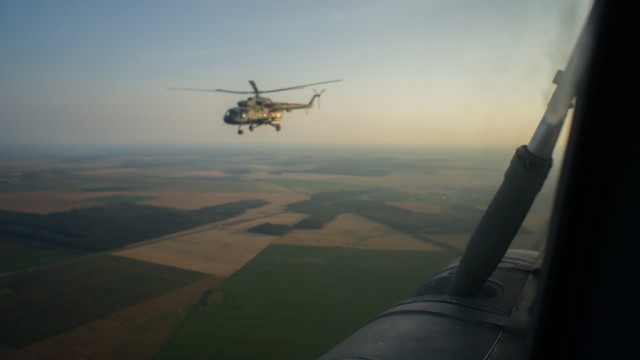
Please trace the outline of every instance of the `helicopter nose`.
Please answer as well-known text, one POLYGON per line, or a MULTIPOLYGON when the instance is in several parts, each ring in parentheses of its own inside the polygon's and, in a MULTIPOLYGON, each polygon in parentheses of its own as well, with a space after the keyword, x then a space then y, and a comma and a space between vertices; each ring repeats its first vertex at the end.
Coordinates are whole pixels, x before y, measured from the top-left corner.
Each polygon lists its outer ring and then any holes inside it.
POLYGON ((225 123, 234 125, 237 124, 242 124, 246 122, 245 119, 246 115, 245 114, 242 110, 237 108, 233 108, 233 109, 228 110, 223 119, 225 123))
POLYGON ((224 122, 228 124, 232 124, 235 123, 235 113, 231 111, 228 111, 223 118, 224 122))

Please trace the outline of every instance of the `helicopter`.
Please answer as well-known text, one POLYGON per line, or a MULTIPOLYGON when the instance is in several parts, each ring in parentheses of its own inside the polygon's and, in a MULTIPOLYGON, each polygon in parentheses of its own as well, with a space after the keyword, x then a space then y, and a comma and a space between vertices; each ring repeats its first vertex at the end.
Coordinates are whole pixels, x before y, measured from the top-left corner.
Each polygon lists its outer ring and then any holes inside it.
POLYGON ((221 92, 239 94, 253 94, 254 96, 248 98, 237 102, 237 107, 228 109, 223 118, 224 123, 231 125, 238 125, 238 134, 243 135, 242 125, 248 125, 250 132, 261 125, 272 125, 277 131, 281 130, 281 122, 283 118, 284 111, 289 112, 293 110, 308 109, 312 107, 315 99, 320 97, 324 91, 317 92, 314 88, 314 94, 308 104, 300 103, 275 102, 268 98, 260 96, 263 93, 268 93, 300 89, 309 86, 336 82, 343 81, 340 79, 314 83, 261 91, 253 80, 248 80, 253 90, 254 91, 240 91, 220 89, 205 89, 183 88, 170 87, 166 90, 190 91, 221 92))

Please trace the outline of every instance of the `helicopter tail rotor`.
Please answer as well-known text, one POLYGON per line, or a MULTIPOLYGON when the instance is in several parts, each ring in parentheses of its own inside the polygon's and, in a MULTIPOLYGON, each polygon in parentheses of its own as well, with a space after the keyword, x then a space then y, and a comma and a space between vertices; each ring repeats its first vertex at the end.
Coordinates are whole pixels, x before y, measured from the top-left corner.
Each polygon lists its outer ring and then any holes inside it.
POLYGON ((320 98, 323 93, 324 93, 325 89, 324 89, 319 92, 314 88, 313 91, 314 91, 314 95, 313 99, 318 98, 318 109, 320 109, 320 98))

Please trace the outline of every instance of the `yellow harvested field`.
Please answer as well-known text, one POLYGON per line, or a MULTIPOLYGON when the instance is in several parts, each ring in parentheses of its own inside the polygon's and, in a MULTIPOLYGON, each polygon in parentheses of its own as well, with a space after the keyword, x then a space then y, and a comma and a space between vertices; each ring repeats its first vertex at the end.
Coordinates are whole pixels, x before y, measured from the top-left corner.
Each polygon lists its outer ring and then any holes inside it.
POLYGON ((273 241, 273 236, 249 233, 246 229, 259 224, 267 222, 282 224, 293 224, 303 218, 304 214, 288 213, 266 216, 259 214, 248 212, 231 219, 149 241, 145 244, 112 253, 116 255, 219 276, 228 277, 243 266, 273 241))
POLYGON ((33 192, 0 193, 0 208, 6 210, 31 213, 42 214, 71 210, 73 208, 79 208, 93 206, 98 205, 85 199, 101 196, 106 196, 120 194, 115 192, 102 192, 98 193, 92 192, 73 192, 51 191, 36 191, 33 192))
POLYGON ((342 214, 322 229, 316 230, 296 230, 274 241, 275 244, 286 244, 306 246, 320 246, 374 249, 393 250, 436 251, 440 249, 432 245, 399 232, 390 228, 354 214, 342 214))
POLYGON ((219 276, 228 277, 243 266, 271 242, 269 237, 249 233, 230 234, 224 229, 214 229, 158 242, 130 249, 120 251, 113 253, 116 255, 165 265, 219 276))
POLYGON ((387 204, 394 206, 406 209, 414 212, 423 213, 439 213, 443 210, 440 206, 416 201, 394 201, 387 204))

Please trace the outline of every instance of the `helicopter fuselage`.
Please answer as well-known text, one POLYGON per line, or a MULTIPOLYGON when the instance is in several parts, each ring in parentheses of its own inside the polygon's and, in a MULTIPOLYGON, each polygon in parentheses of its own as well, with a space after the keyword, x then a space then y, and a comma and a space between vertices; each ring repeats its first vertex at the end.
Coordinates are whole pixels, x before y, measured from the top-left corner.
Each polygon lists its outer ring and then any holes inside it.
POLYGON ((270 108, 268 105, 272 103, 268 98, 250 98, 238 102, 238 107, 230 108, 224 115, 223 119, 226 124, 234 125, 257 124, 255 125, 271 124, 275 125, 281 122, 283 115, 283 110, 270 108))
POLYGON ((282 111, 276 111, 264 108, 249 108, 235 107, 228 110, 225 114, 223 119, 226 124, 234 125, 255 124, 271 123, 275 124, 280 123, 282 116, 282 111))

